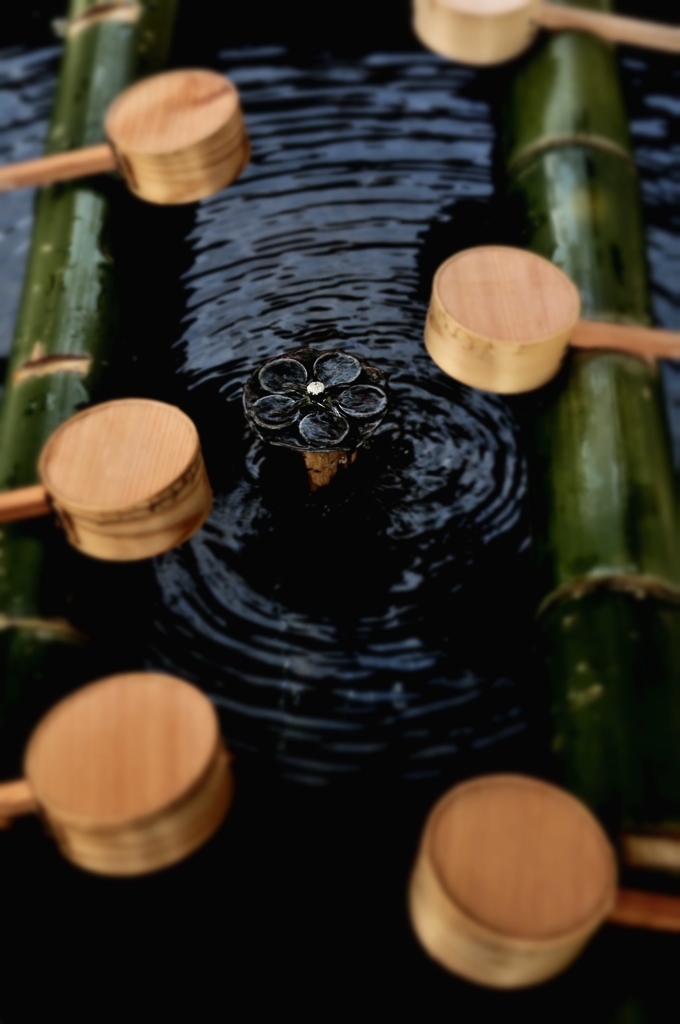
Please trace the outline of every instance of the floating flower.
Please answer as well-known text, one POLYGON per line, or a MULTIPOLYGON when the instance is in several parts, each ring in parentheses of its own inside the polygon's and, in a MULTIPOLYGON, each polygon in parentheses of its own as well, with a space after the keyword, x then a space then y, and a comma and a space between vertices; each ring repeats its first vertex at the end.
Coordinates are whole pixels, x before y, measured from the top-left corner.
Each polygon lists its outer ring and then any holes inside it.
POLYGON ((245 415, 254 430, 263 440, 306 452, 354 451, 370 436, 385 415, 388 405, 386 377, 376 368, 346 352, 302 349, 269 359, 253 373, 245 385, 243 395, 245 415))

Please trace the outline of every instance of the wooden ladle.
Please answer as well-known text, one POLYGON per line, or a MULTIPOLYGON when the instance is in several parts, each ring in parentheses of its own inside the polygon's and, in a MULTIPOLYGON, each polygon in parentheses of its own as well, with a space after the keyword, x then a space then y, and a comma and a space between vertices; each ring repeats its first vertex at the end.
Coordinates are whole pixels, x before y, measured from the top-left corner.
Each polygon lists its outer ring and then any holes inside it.
POLYGON ((583 804, 565 791, 539 780, 513 774, 480 777, 453 788, 440 799, 427 819, 409 889, 409 908, 414 931, 429 954, 449 970, 475 982, 497 988, 517 988, 543 982, 568 966, 604 922, 680 932, 680 898, 617 888, 616 854, 598 822, 583 804))
POLYGON ((413 28, 423 44, 435 52, 461 63, 475 65, 492 65, 512 59, 529 47, 539 29, 584 31, 609 41, 676 53, 680 53, 680 27, 666 25, 538 0, 414 0, 413 28))
POLYGON ((142 80, 121 93, 109 108, 104 125, 107 143, 0 167, 0 191, 51 183, 118 169, 132 192, 144 200, 159 204, 178 204, 192 202, 213 194, 234 181, 249 163, 250 148, 237 91, 233 83, 218 73, 200 69, 167 72, 142 80))
POLYGON ((499 393, 519 393, 539 388, 557 374, 569 345, 577 348, 618 350, 652 360, 661 357, 680 359, 680 333, 579 319, 580 297, 577 288, 563 272, 551 262, 528 251, 502 246, 484 246, 462 251, 446 260, 435 273, 424 335, 426 348, 434 361, 448 375, 472 387, 499 393))
POLYGON ((90 407, 64 422, 48 439, 37 463, 41 484, 0 494, 0 522, 17 521, 56 512, 71 544, 86 554, 105 560, 124 561, 148 558, 168 550, 183 542, 204 524, 212 506, 212 494, 195 425, 181 410, 171 405, 147 399, 121 399, 90 407))
POLYGON ((33 812, 40 814, 64 856, 76 865, 101 875, 140 875, 178 862, 199 847, 215 832, 231 804, 233 787, 229 758, 221 738, 217 716, 208 699, 192 685, 171 676, 140 672, 107 677, 75 692, 50 709, 29 738, 24 761, 25 778, 0 785, 0 817, 7 819, 33 812))

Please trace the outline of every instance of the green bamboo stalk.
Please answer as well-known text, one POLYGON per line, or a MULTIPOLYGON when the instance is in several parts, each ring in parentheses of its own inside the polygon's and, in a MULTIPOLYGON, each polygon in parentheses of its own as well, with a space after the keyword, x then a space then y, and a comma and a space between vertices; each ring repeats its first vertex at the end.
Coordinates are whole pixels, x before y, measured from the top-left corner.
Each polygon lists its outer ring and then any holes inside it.
MULTIPOLYGON (((533 531, 542 594, 538 621, 549 674, 555 731, 554 742, 566 784, 590 804, 613 830, 644 827, 680 834, 680 675, 680 543, 670 448, 656 367, 628 355, 573 352, 559 381, 546 392, 534 426, 535 449, 531 461, 533 531)), ((514 79, 505 124, 509 208, 525 246, 553 260, 580 288, 585 316, 602 320, 648 324, 649 304, 640 201, 613 49, 600 41, 574 32, 551 37, 527 60, 514 79)), ((581 4, 608 10, 608 0, 581 4)))
MULTIPOLYGON (((35 483, 37 458, 48 435, 82 405, 89 403, 108 362, 117 327, 115 263, 110 240, 111 196, 118 186, 107 177, 51 186, 38 192, 31 246, 0 418, 0 490, 35 483)), ((0 730, 21 701, 30 703, 50 675, 64 676, 66 650, 82 640, 62 612, 67 589, 63 580, 53 579, 59 568, 61 540, 51 526, 29 523, 4 527, 0 532, 0 730)), ((133 79, 158 69, 166 59, 178 0, 140 0, 138 21, 96 20, 67 35, 46 148, 51 153, 104 141, 103 118, 110 103, 133 79)), ((98 6, 96 0, 72 0, 68 14, 71 25, 98 6)))

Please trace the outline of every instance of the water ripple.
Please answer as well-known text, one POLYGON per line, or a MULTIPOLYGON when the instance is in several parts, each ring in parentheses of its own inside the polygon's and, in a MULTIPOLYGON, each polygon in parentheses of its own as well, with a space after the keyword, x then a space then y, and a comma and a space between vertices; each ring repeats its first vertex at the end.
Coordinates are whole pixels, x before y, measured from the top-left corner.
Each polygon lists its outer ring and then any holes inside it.
MULTIPOLYGON (((624 80, 627 87, 626 98, 631 117, 630 128, 635 158, 640 174, 654 315, 660 326, 680 330, 680 70, 676 60, 661 54, 637 55, 623 60, 624 80)), ((662 364, 662 376, 666 394, 676 470, 680 475, 680 362, 662 364)))
MULTIPOLYGON (((58 47, 29 50, 18 48, 0 50, 0 164, 31 159, 42 153, 47 132, 47 120, 53 97, 57 59, 60 51, 58 47)), ((0 206, 0 347, 0 359, 6 359, 10 349, 28 251, 32 222, 33 190, 21 190, 4 194, 0 206)))
POLYGON ((195 680, 209 692, 223 715, 226 735, 235 750, 274 760, 284 776, 315 784, 373 767, 416 778, 440 775, 462 751, 524 729, 507 650, 499 652, 503 673, 488 650, 480 651, 479 632, 490 602, 478 591, 491 566, 509 582, 525 535, 522 516, 525 479, 514 417, 504 400, 459 386, 435 368, 421 344, 427 297, 420 284, 423 251, 432 221, 448 222, 458 200, 485 202, 491 195, 490 159, 493 137, 488 106, 469 95, 473 74, 420 52, 293 67, 284 53, 225 52, 225 68, 239 86, 253 145, 253 164, 231 189, 201 204, 190 240, 194 260, 183 282, 189 296, 183 334, 176 347, 177 369, 204 439, 217 502, 208 524, 191 542, 155 562, 162 600, 155 622, 152 663, 195 680), (259 363, 279 352, 305 345, 345 349, 389 372, 392 409, 336 491, 308 496, 301 460, 294 453, 268 448, 245 427, 241 410, 241 386, 259 363))

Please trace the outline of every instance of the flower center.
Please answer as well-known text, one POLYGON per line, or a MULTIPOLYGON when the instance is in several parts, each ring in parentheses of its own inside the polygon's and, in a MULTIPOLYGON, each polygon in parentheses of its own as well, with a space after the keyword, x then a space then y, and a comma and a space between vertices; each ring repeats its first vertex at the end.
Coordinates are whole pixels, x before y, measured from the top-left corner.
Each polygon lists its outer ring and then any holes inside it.
POLYGON ((325 386, 322 382, 318 381, 311 381, 307 386, 307 391, 309 394, 316 395, 321 394, 325 390, 325 386))

